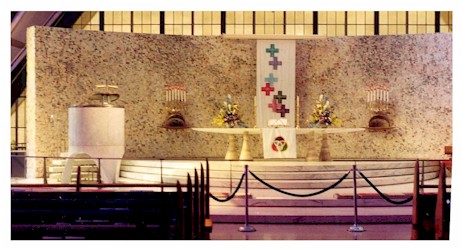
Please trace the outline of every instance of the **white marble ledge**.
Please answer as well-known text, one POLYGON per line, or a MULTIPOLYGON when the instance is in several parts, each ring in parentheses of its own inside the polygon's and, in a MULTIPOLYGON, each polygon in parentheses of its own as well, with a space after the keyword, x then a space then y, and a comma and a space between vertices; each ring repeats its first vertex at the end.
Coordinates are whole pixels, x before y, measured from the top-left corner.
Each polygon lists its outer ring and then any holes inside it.
POLYGON ((233 134, 242 134, 246 133, 251 134, 261 134, 261 129, 259 128, 190 128, 193 130, 203 132, 214 133, 233 134))
MULTIPOLYGON (((245 134, 243 133, 252 134, 261 134, 264 128, 190 128, 196 131, 213 133, 234 134, 245 134)), ((312 132, 317 133, 341 133, 356 132, 365 131, 365 128, 293 128, 296 132, 296 134, 307 134, 312 132)), ((267 128, 270 129, 280 129, 278 128, 267 128)))

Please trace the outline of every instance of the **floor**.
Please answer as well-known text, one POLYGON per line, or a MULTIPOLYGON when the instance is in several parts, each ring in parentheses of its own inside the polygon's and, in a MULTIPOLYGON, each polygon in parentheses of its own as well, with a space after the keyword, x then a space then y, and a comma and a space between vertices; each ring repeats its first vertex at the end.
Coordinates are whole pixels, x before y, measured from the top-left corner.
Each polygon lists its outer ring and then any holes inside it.
POLYGON ((354 225, 350 225, 342 224, 301 224, 297 225, 291 224, 249 224, 248 227, 252 227, 257 231, 251 232, 241 232, 238 230, 246 225, 244 224, 214 223, 211 235, 211 240, 410 240, 411 232, 411 224, 359 224, 355 227, 360 227, 365 230, 361 232, 352 232, 348 230, 354 225))

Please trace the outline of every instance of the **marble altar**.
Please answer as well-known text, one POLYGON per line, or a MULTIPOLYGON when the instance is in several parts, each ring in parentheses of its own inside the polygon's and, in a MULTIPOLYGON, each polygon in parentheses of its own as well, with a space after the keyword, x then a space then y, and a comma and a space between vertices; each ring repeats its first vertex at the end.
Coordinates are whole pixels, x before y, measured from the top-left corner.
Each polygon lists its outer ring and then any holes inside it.
MULTIPOLYGON (((248 141, 249 139, 249 135, 258 135, 262 133, 262 128, 192 128, 193 130, 201 132, 216 133, 226 134, 230 135, 228 149, 224 160, 253 160, 253 157, 249 149, 248 141), (235 139, 234 135, 243 135, 243 140, 240 154, 238 158, 235 143, 235 139)), ((309 136, 309 141, 307 147, 308 149, 306 157, 307 161, 331 161, 328 139, 328 134, 337 133, 344 133, 365 131, 365 128, 294 128, 297 134, 307 134, 309 136), (322 134, 321 151, 320 156, 316 155, 316 146, 314 142, 315 134, 322 134)))

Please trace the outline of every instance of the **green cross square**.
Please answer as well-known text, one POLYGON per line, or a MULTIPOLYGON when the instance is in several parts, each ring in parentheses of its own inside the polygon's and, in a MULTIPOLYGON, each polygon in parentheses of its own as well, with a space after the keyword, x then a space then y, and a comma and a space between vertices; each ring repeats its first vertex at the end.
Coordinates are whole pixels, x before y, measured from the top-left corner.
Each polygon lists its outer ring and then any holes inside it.
POLYGON ((278 94, 277 95, 273 95, 273 99, 277 99, 278 103, 281 104, 283 99, 286 99, 287 97, 286 95, 282 95, 282 91, 278 91, 278 94))
POLYGON ((279 49, 274 47, 276 46, 273 44, 271 44, 269 49, 268 47, 266 50, 267 53, 270 53, 270 56, 273 57, 275 56, 276 55, 274 54, 279 52, 279 49))

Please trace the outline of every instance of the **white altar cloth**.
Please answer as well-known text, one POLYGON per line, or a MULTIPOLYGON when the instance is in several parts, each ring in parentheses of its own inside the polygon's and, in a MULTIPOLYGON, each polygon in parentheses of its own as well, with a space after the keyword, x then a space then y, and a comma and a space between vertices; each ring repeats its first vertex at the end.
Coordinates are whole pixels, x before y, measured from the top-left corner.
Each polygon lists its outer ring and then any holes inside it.
POLYGON ((286 158, 297 158, 297 147, 296 132, 294 128, 288 128, 284 127, 282 128, 262 128, 262 132, 263 152, 264 159, 277 158, 283 159, 286 158))

